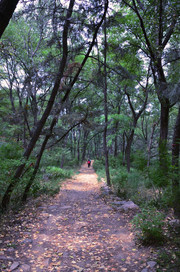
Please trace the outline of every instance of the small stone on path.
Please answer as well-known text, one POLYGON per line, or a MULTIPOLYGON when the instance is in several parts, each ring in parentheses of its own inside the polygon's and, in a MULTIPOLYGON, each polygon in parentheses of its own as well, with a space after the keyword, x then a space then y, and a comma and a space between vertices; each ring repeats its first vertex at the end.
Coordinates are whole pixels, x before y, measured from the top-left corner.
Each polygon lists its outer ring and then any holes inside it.
POLYGON ((18 268, 20 264, 19 262, 13 262, 13 263, 10 268, 10 271, 12 271, 18 268))

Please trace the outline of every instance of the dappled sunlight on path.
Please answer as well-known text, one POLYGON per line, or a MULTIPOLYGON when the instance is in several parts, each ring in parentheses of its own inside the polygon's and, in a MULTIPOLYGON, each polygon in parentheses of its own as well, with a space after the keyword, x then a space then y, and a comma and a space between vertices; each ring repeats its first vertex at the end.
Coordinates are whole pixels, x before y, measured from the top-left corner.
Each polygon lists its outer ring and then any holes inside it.
POLYGON ((16 255, 19 265, 14 271, 23 271, 23 265, 30 269, 25 271, 37 272, 54 271, 64 272, 87 271, 93 272, 104 271, 115 271, 140 272, 146 266, 147 256, 145 248, 137 249, 133 239, 134 238, 129 226, 123 215, 118 213, 110 206, 106 205, 100 194, 100 188, 101 184, 97 182, 97 177, 92 168, 87 168, 87 165, 83 165, 77 175, 70 179, 64 182, 60 192, 56 197, 51 200, 51 203, 38 207, 38 217, 33 224, 26 224, 26 231, 22 235, 22 242, 25 238, 27 243, 21 243, 16 251, 16 255))

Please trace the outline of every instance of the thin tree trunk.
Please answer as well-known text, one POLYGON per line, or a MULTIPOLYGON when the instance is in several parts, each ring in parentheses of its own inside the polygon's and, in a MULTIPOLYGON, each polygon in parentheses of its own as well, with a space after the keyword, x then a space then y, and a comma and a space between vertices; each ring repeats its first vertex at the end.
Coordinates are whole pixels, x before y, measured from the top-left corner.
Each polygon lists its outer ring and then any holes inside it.
POLYGON ((179 179, 180 175, 179 162, 180 144, 180 106, 179 109, 178 113, 174 130, 173 140, 172 149, 172 159, 173 173, 172 186, 172 190, 174 198, 174 203, 173 203, 175 215, 179 217, 180 219, 180 186, 179 179))
POLYGON ((147 167, 151 166, 150 165, 151 151, 153 142, 154 134, 157 123, 154 123, 152 128, 151 135, 148 147, 148 156, 147 163, 147 167))
POLYGON ((79 126, 78 128, 78 135, 77 148, 77 157, 79 163, 80 161, 80 145, 81 135, 81 131, 79 126))
POLYGON ((104 37, 105 41, 104 50, 104 86, 103 90, 104 94, 104 108, 105 124, 103 136, 103 142, 105 158, 105 167, 106 173, 107 185, 110 186, 111 186, 110 176, 109 169, 109 159, 107 143, 107 130, 108 116, 108 112, 107 95, 107 74, 106 67, 107 49, 107 42, 106 25, 106 19, 105 17, 104 26, 104 37))
MULTIPOLYGON (((114 157, 117 157, 118 153, 118 144, 117 139, 118 141, 118 135, 117 137, 119 123, 118 120, 115 125, 115 134, 116 134, 114 142, 114 157)), ((120 106, 118 106, 118 110, 117 114, 120 114, 120 106)))
POLYGON ((123 131, 123 136, 122 149, 123 163, 122 161, 124 167, 125 165, 126 160, 125 155, 125 150, 126 140, 125 142, 126 136, 125 138, 126 133, 124 132, 123 131))
POLYGON ((127 167, 127 171, 130 172, 130 167, 131 163, 130 162, 131 148, 134 136, 134 128, 131 132, 130 136, 127 137, 126 141, 127 141, 126 145, 125 154, 127 167))
POLYGON ((41 149, 38 155, 38 157, 36 161, 36 164, 35 164, 33 173, 30 179, 25 188, 25 189, 24 193, 22 197, 22 201, 25 202, 27 198, 28 194, 29 191, 32 185, 36 175, 39 168, 40 162, 45 149, 47 143, 50 136, 49 135, 45 137, 43 144, 42 143, 41 149))

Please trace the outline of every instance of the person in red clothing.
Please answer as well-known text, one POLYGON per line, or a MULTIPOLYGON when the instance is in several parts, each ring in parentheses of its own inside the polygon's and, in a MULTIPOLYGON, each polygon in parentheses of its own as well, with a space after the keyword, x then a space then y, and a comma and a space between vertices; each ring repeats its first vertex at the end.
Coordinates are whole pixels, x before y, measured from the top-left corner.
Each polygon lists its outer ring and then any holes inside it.
POLYGON ((89 168, 91 164, 91 160, 89 159, 87 160, 88 168, 89 168))

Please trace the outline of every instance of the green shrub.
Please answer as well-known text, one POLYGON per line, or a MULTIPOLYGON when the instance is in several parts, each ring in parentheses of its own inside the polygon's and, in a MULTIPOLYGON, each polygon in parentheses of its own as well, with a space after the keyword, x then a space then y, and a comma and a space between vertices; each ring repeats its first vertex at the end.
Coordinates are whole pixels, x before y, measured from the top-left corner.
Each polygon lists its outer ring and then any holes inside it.
POLYGON ((127 170, 123 167, 121 167, 120 169, 119 167, 119 171, 112 169, 110 170, 111 176, 111 181, 114 189, 117 195, 121 197, 125 197, 126 199, 127 193, 127 189, 126 191, 128 179, 128 174, 127 170))
POLYGON ((109 158, 109 166, 113 168, 120 168, 118 167, 122 166, 123 160, 123 156, 121 152, 117 157, 111 156, 109 158))
POLYGON ((132 163, 133 167, 137 169, 138 170, 144 171, 146 169, 147 165, 147 159, 143 151, 144 150, 137 150, 137 151, 133 153, 132 157, 133 161, 132 163))
POLYGON ((62 169, 58 167, 52 166, 50 166, 46 168, 46 172, 42 169, 41 173, 38 174, 32 186, 31 187, 30 193, 34 196, 36 196, 36 197, 42 194, 53 195, 59 192, 61 184, 61 182, 63 179, 70 178, 73 174, 73 170, 62 169))
POLYGON ((100 169, 105 169, 105 161, 103 160, 96 160, 98 159, 94 160, 93 167, 95 171, 102 170, 100 169))
POLYGON ((160 244, 164 241, 165 237, 163 232, 164 222, 164 214, 163 214, 154 208, 152 207, 148 209, 143 209, 141 213, 137 215, 136 215, 132 221, 132 223, 135 228, 137 232, 136 234, 138 239, 144 244, 148 245, 151 244, 160 244))
POLYGON ((13 143, 3 143, 0 147, 0 158, 1 160, 8 159, 12 160, 14 159, 18 159, 22 156, 22 152, 23 150, 21 146, 15 142, 13 143))
POLYGON ((15 142, 13 143, 2 143, 0 146, 0 204, 4 193, 8 185, 11 181, 12 175, 13 175, 16 168, 21 162, 20 159, 21 159, 22 153, 23 150, 21 146, 15 142))
POLYGON ((61 179, 65 178, 69 178, 73 175, 73 171, 72 170, 68 170, 53 166, 49 166, 48 168, 47 166, 46 172, 48 176, 49 174, 49 177, 57 178, 61 178, 61 179))
POLYGON ((57 179, 47 180, 45 183, 44 180, 40 179, 40 177, 37 177, 30 189, 30 194, 36 197, 43 194, 50 195, 52 196, 60 191, 60 187, 61 185, 60 180, 57 179))

